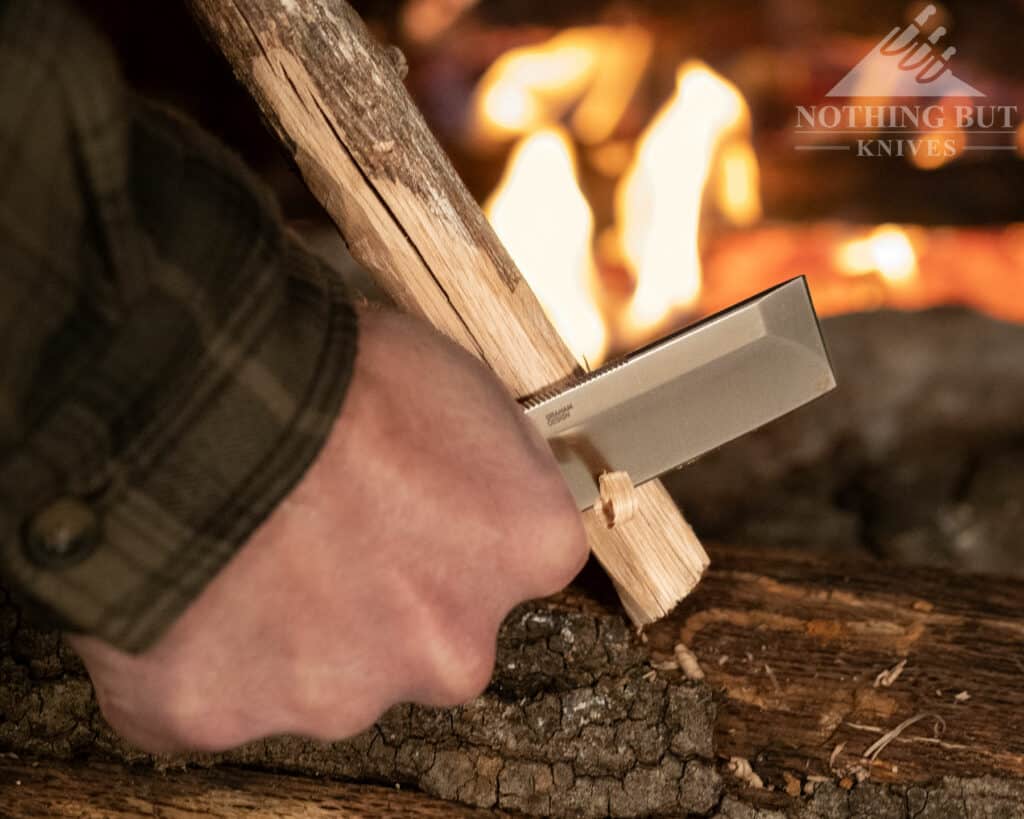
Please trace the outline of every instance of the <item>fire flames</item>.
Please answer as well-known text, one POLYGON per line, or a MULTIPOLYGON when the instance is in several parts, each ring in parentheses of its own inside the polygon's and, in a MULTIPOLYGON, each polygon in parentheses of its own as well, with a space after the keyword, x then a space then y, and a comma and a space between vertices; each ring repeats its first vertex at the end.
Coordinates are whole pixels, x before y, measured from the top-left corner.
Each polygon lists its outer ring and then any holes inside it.
POLYGON ((489 219, 570 347, 590 365, 601 360, 609 344, 608 312, 618 316, 614 332, 621 343, 636 344, 674 315, 693 311, 701 294, 700 234, 706 197, 725 223, 748 226, 760 217, 757 161, 750 143, 750 115, 742 95, 730 82, 699 61, 689 61, 678 68, 675 90, 631 147, 613 137, 650 59, 651 37, 642 27, 600 27, 571 28, 540 44, 511 50, 498 59, 482 77, 474 97, 474 133, 483 143, 517 137, 502 179, 484 207, 489 219), (613 258, 594 258, 594 216, 580 188, 570 133, 580 143, 592 147, 595 164, 613 170, 626 149, 626 166, 616 184, 612 242, 600 243, 613 258), (598 288, 598 268, 615 262, 625 266, 634 284, 627 304, 610 305, 598 288), (567 117, 569 133, 556 124, 567 117))
POLYGON ((568 29, 543 43, 511 50, 499 57, 481 79, 474 95, 474 126, 478 139, 497 141, 530 133, 558 120, 573 107, 570 124, 575 135, 585 144, 596 144, 607 139, 619 121, 636 89, 649 60, 652 46, 650 34, 640 26, 594 26, 568 29))
MULTIPOLYGON (((474 97, 472 131, 481 146, 514 143, 502 177, 485 206, 488 217, 564 338, 583 363, 598 364, 608 351, 637 345, 687 318, 707 314, 799 273, 806 273, 823 314, 888 305, 913 308, 958 299, 941 283, 925 286, 919 270, 929 240, 928 266, 939 264, 935 249, 945 241, 936 231, 897 225, 858 228, 831 222, 810 226, 755 226, 762 216, 758 162, 751 143, 751 115, 742 93, 728 79, 696 59, 677 67, 674 89, 641 129, 636 124, 635 100, 654 61, 651 34, 638 26, 570 28, 543 42, 505 52, 481 78, 474 97), (601 203, 597 219, 591 203, 601 203)), ((965 135, 954 134, 959 154, 965 135)))
POLYGON ((635 159, 621 180, 616 193, 616 214, 623 256, 637 283, 626 313, 626 333, 632 342, 639 339, 675 312, 694 309, 702 291, 699 239, 705 188, 716 169, 721 180, 717 199, 726 215, 748 224, 759 216, 756 161, 748 143, 749 114, 740 92, 726 80, 699 62, 684 63, 677 73, 675 93, 655 116, 637 143, 635 159))
POLYGON ((485 211, 496 232, 545 308, 557 330, 582 363, 593 363, 603 358, 607 345, 607 334, 603 319, 597 307, 596 269, 592 248, 594 220, 591 210, 577 182, 575 156, 571 142, 560 128, 542 128, 525 138, 514 148, 503 178, 485 206, 485 211))
POLYGON ((893 225, 881 225, 864 238, 851 240, 840 245, 836 252, 836 264, 843 273, 854 275, 877 273, 889 282, 898 285, 906 283, 917 274, 917 254, 909 236, 905 230, 893 225))

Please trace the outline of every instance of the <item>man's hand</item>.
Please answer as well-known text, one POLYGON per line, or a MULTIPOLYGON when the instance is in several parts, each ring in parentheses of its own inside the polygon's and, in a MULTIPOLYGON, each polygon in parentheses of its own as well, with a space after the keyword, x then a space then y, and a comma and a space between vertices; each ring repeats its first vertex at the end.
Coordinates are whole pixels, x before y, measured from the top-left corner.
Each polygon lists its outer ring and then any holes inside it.
POLYGON ((452 706, 480 694, 491 676, 497 628, 510 609, 523 600, 553 593, 573 578, 588 554, 578 514, 548 449, 490 373, 473 358, 422 325, 397 315, 370 313, 362 317, 359 354, 344 408, 320 455, 299 484, 155 646, 139 656, 127 655, 89 636, 71 638, 91 674, 104 716, 129 742, 149 751, 225 749, 262 736, 286 732, 334 740, 365 730, 390 705, 403 701, 452 706))

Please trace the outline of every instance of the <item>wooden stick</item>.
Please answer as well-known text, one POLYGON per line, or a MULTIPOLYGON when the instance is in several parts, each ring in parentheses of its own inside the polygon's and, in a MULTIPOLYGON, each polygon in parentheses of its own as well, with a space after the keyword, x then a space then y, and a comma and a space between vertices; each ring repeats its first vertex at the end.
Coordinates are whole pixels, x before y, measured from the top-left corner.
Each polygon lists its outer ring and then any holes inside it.
MULTIPOLYGON (((440 148, 405 89, 396 50, 384 48, 372 39, 358 15, 342 0, 191 0, 194 13, 259 105, 268 122, 292 154, 306 182, 340 229, 353 253, 403 309, 426 320, 487 363, 517 398, 529 395, 577 370, 578 366, 440 148)), ((583 515, 591 548, 618 586, 629 614, 638 625, 660 618, 695 587, 708 564, 705 552, 660 482, 652 481, 638 488, 637 509, 630 521, 610 528, 592 509, 583 515)))

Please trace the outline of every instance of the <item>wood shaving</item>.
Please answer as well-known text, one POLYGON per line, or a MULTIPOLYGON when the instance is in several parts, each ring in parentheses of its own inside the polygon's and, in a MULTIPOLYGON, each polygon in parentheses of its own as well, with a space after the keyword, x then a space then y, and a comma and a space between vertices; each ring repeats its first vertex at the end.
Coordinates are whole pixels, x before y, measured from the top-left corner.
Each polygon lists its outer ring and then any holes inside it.
POLYGON ((730 659, 729 655, 722 654, 718 659, 717 664, 720 666, 724 666, 730 659))
POLYGON ((875 688, 881 687, 888 688, 898 679, 903 672, 908 662, 906 657, 895 665, 888 669, 879 672, 874 681, 873 686, 875 688))
POLYGON ((773 686, 776 693, 780 692, 781 688, 779 684, 775 674, 771 667, 766 663, 764 665, 764 669, 770 680, 773 686))
POLYGON ((834 747, 829 758, 829 768, 834 771, 836 768, 836 762, 839 756, 843 751, 846 745, 846 742, 841 742, 834 747))
POLYGON ((938 715, 923 712, 905 720, 897 726, 884 734, 864 751, 862 758, 873 763, 879 755, 887 746, 901 735, 904 730, 925 718, 931 716, 936 719, 935 735, 938 736, 940 723, 944 731, 945 723, 938 715))
POLYGON ((669 659, 671 660, 657 661, 652 661, 650 664, 655 671, 674 671, 680 669, 678 664, 675 660, 669 659))
POLYGON ((964 690, 958 693, 953 697, 954 701, 958 703, 962 703, 966 702, 972 698, 968 691, 964 690))
POLYGON ((657 670, 653 669, 642 676, 642 679, 647 682, 651 682, 656 678, 657 674, 657 670))
POLYGON ((705 676, 696 656, 687 646, 681 643, 677 643, 674 648, 675 659, 679 667, 687 678, 691 680, 703 680, 705 676))
POLYGON ((629 474, 623 471, 601 473, 598 480, 600 496, 594 504, 594 510, 604 521, 607 527, 611 528, 629 521, 636 513, 639 503, 639 496, 629 474))
POLYGON ((748 760, 741 757, 732 757, 727 766, 727 771, 733 776, 748 786, 757 789, 763 789, 764 785, 763 781, 753 770, 748 760))

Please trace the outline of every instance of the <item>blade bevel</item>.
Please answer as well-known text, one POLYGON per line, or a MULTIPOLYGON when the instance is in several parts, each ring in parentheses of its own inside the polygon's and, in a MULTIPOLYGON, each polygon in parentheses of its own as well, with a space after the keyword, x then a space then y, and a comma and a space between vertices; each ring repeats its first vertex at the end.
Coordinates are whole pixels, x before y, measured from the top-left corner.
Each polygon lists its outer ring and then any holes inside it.
POLYGON ((627 470, 636 485, 688 463, 723 444, 757 428, 830 391, 836 383, 805 280, 799 276, 597 370, 523 401, 527 415, 550 444, 580 509, 589 508, 597 497, 597 477, 604 471, 627 470))

